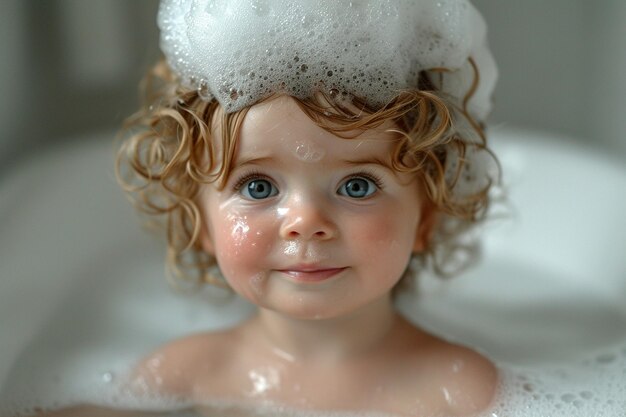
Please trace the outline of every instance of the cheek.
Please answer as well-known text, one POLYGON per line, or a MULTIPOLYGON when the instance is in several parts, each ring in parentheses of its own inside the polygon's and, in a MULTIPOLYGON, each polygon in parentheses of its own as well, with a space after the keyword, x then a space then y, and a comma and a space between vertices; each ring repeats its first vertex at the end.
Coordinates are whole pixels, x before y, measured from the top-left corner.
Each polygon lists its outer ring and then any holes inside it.
POLYGON ((262 261, 272 249, 272 231, 275 223, 270 219, 266 219, 262 216, 254 216, 254 219, 244 214, 229 214, 222 217, 220 221, 215 225, 213 238, 215 247, 215 254, 223 274, 230 280, 239 279, 245 276, 249 278, 259 267, 262 261))
POLYGON ((361 219, 360 224, 355 224, 352 228, 352 236, 358 250, 371 259, 383 260, 387 265, 391 262, 400 265, 401 270, 405 267, 404 263, 407 261, 412 251, 415 235, 415 229, 416 225, 409 221, 398 213, 392 214, 385 212, 365 217, 361 219))

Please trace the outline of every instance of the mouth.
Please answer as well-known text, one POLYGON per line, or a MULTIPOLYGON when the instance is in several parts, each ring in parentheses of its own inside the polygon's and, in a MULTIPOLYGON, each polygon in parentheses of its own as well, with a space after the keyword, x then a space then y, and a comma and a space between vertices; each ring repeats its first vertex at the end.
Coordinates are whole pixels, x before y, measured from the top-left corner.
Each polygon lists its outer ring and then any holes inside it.
POLYGON ((296 266, 283 269, 277 271, 285 275, 290 279, 299 282, 318 282, 327 280, 334 277, 348 268, 346 267, 326 267, 304 266, 296 266))

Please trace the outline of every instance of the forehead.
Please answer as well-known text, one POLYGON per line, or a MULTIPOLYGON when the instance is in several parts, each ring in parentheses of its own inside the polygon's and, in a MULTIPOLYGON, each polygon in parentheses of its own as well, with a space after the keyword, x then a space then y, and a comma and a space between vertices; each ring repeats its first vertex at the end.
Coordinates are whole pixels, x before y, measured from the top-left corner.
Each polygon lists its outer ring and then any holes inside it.
POLYGON ((298 105, 294 99, 288 96, 282 96, 254 105, 249 109, 241 128, 237 157, 246 159, 251 158, 262 157, 264 153, 277 151, 289 154, 299 151, 299 147, 314 151, 323 152, 328 157, 357 159, 375 157, 379 159, 388 159, 396 142, 397 136, 387 130, 394 128, 392 122, 386 122, 379 127, 361 131, 347 132, 348 139, 340 137, 317 125, 298 105))

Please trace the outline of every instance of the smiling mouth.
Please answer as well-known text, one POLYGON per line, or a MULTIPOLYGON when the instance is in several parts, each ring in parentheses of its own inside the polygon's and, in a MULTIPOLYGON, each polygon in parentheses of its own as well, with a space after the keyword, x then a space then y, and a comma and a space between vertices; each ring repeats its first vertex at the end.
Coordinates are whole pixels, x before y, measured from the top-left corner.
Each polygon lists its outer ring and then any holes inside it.
POLYGON ((342 267, 340 268, 298 268, 278 270, 278 271, 285 275, 290 279, 299 282, 318 282, 327 280, 343 272, 348 267, 342 267))

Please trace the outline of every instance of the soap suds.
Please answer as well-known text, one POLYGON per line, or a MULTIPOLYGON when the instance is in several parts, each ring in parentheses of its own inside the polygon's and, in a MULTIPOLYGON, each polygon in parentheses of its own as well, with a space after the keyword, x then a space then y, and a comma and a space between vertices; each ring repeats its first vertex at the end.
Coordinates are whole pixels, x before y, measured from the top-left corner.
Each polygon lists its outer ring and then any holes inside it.
POLYGON ((170 65, 180 77, 183 84, 197 90, 204 99, 216 98, 228 112, 239 110, 275 92, 283 92, 299 98, 306 98, 319 88, 346 93, 365 98, 375 107, 384 104, 402 89, 417 87, 418 72, 446 67, 455 71, 432 78, 445 78, 442 89, 460 102, 473 81, 473 70, 467 60, 471 56, 481 70, 481 85, 469 108, 481 120, 490 111, 490 98, 497 76, 496 69, 486 44, 485 24, 477 10, 467 0, 417 1, 413 0, 387 1, 354 0, 347 3, 333 0, 298 2, 283 0, 232 1, 212 0, 168 0, 161 3, 158 20, 161 31, 161 47, 170 65))

